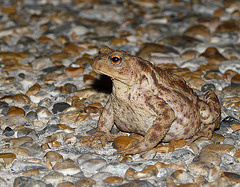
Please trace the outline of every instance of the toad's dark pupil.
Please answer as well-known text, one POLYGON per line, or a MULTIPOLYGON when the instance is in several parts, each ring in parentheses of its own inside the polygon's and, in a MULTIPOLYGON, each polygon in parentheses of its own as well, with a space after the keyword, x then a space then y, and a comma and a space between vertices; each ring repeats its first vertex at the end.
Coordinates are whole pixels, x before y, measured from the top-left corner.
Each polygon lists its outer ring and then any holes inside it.
POLYGON ((115 62, 119 62, 120 61, 119 57, 112 57, 112 61, 115 62))

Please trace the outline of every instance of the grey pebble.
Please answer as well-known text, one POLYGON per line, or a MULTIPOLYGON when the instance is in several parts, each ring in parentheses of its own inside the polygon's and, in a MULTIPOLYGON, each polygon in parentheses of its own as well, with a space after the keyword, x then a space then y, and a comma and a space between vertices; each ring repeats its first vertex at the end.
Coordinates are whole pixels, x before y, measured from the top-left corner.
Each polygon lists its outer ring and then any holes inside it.
POLYGON ((8 136, 6 137, 12 136, 16 133, 9 127, 6 127, 3 132, 3 135, 8 136))
POLYGON ((184 149, 176 149, 178 150, 174 150, 171 155, 171 158, 177 160, 187 160, 194 157, 195 156, 194 153, 188 150, 184 149))
POLYGON ((223 119, 220 123, 220 126, 223 127, 232 127, 230 126, 234 123, 240 123, 240 121, 237 119, 231 116, 227 116, 227 117, 223 119))
POLYGON ((36 112, 35 111, 31 111, 27 113, 26 116, 29 120, 33 121, 39 118, 38 117, 38 116, 36 112))
POLYGON ((54 187, 50 184, 47 184, 44 182, 40 180, 36 180, 32 178, 28 177, 24 177, 23 176, 15 178, 13 185, 13 187, 32 187, 36 186, 41 187, 54 187))

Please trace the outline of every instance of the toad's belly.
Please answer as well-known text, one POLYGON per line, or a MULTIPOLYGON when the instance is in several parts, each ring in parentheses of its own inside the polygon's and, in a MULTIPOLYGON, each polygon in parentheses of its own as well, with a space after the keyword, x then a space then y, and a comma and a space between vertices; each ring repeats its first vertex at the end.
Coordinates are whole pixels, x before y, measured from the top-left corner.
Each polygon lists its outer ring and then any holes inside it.
POLYGON ((137 134, 145 135, 153 123, 156 118, 156 113, 155 115, 153 111, 149 110, 140 106, 136 108, 127 104, 123 103, 119 104, 115 103, 113 106, 114 117, 114 121, 117 127, 121 130, 126 132, 130 132, 139 133, 137 134))
MULTIPOLYGON (((151 108, 147 108, 145 104, 132 105, 122 102, 113 102, 112 107, 113 105, 114 121, 117 127, 121 130, 127 132, 132 132, 140 134, 144 136, 152 126, 154 122, 157 117, 157 115, 151 108)), ((185 105, 181 111, 181 106, 176 103, 172 104, 169 103, 175 114, 175 119, 172 123, 166 135, 159 141, 163 141, 167 142, 173 140, 186 139, 191 137, 202 128, 202 124, 200 118, 198 107, 194 107, 190 105, 185 105)))

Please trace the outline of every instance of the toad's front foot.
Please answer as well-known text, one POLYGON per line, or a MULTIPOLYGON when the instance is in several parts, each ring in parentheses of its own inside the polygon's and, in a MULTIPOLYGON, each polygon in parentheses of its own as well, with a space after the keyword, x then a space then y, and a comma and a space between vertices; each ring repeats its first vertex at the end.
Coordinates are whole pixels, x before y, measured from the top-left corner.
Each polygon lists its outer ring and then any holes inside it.
POLYGON ((96 132, 90 135, 89 140, 91 144, 92 142, 92 144, 97 142, 99 139, 103 147, 105 146, 107 142, 113 141, 117 136, 109 133, 109 132, 100 131, 96 131, 96 132))

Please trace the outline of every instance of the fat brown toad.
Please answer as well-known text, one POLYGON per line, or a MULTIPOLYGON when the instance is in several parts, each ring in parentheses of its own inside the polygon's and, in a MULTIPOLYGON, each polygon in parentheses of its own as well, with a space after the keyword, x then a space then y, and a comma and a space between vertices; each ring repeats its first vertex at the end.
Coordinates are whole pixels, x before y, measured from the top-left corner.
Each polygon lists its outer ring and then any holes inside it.
POLYGON ((114 123, 121 131, 128 132, 133 132, 144 136, 143 140, 136 142, 126 149, 116 152, 124 155, 140 153, 152 149, 161 141, 168 142, 172 140, 187 139, 191 138, 191 142, 202 136, 211 138, 213 130, 219 126, 220 114, 220 106, 218 98, 213 91, 208 91, 204 96, 203 100, 200 100, 190 87, 185 82, 181 77, 166 71, 139 57, 134 56, 124 51, 116 50, 104 46, 100 48, 99 53, 95 58, 92 68, 98 73, 111 77, 113 84, 112 93, 106 105, 103 110, 98 123, 97 131, 92 136, 94 140, 100 138, 103 144, 107 141, 113 141, 116 136, 110 133, 114 123))

